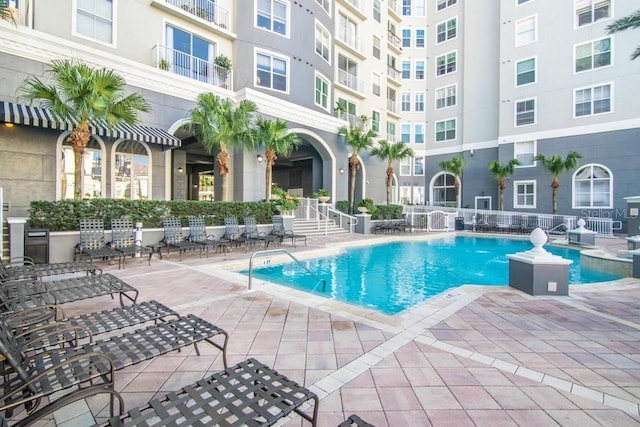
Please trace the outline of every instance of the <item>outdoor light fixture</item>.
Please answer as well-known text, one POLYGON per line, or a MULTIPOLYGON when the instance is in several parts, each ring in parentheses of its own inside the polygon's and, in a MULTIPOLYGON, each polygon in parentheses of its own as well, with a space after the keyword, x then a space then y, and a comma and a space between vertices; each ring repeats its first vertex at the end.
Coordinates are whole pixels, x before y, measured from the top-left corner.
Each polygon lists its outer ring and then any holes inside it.
POLYGON ((256 157, 258 163, 262 163, 264 160, 264 158, 262 154, 258 154, 256 157))
POLYGON ((344 170, 345 169, 341 168, 338 170, 340 174, 344 174, 344 170))
POLYGON ((185 170, 181 167, 178 167, 177 170, 178 173, 183 173, 184 171, 185 170))

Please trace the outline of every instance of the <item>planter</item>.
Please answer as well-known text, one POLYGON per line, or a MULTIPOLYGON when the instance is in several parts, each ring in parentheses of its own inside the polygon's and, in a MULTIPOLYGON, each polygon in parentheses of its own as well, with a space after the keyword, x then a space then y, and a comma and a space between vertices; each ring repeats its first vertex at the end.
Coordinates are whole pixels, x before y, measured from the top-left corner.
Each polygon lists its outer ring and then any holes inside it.
POLYGON ((320 196, 319 198, 318 196, 318 201, 323 204, 327 203, 330 199, 330 197, 328 196, 320 196))
POLYGON ((361 206, 359 206, 356 208, 359 213, 364 214, 368 212, 368 211, 367 207, 361 206))

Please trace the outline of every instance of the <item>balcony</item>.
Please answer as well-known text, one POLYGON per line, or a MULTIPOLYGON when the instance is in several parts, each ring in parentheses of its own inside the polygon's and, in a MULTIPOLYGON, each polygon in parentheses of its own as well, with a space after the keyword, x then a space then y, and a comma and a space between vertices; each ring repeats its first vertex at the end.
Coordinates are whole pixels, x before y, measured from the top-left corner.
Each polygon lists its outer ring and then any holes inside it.
POLYGON ((401 78, 401 71, 396 69, 393 66, 389 65, 387 67, 387 75, 389 79, 391 79, 399 84, 400 84, 401 78))
POLYGON ((364 41, 356 35, 349 31, 341 27, 338 31, 335 37, 335 40, 344 47, 349 49, 353 53, 357 55, 362 59, 366 59, 366 45, 364 41))
POLYGON ((230 15, 228 10, 219 6, 212 0, 152 0, 152 4, 169 11, 176 15, 188 16, 192 21, 202 26, 227 34, 231 31, 230 24, 230 15))
POLYGON ((233 89, 232 75, 232 71, 216 65, 212 61, 208 61, 159 44, 153 48, 152 57, 154 60, 154 66, 162 70, 225 89, 233 89))
POLYGON ((395 100, 387 99, 387 112, 396 115, 398 114, 397 101, 395 100))
POLYGON ((392 16, 394 16, 395 19, 399 21, 401 18, 401 6, 400 1, 396 0, 388 0, 388 10, 392 16))
POLYGON ((337 82, 342 86, 351 90, 354 94, 364 98, 363 90, 364 92, 364 82, 358 78, 358 76, 350 73, 344 70, 338 70, 337 82))
POLYGON ((397 53, 402 52, 402 42, 400 38, 396 34, 389 30, 388 29, 387 36, 388 45, 392 47, 397 53))
POLYGON ((361 0, 339 0, 339 2, 345 6, 353 13, 358 16, 361 20, 365 20, 367 17, 364 11, 364 2, 361 0))
POLYGON ((355 127, 360 124, 360 116, 343 111, 334 111, 334 116, 340 119, 347 121, 352 128, 355 127))

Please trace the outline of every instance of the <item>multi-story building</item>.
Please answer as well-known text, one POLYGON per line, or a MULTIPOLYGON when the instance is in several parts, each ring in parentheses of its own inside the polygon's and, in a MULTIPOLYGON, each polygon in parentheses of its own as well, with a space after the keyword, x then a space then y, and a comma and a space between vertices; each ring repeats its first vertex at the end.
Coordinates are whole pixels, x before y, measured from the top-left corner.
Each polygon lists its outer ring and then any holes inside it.
MULTIPOLYGON (((73 175, 72 153, 66 140, 71 124, 57 123, 41 108, 23 105, 19 88, 28 75, 42 76, 51 60, 65 58, 113 69, 125 78, 129 90, 139 92, 151 103, 152 111, 141 116, 141 126, 118 129, 116 133, 97 127, 85 157, 84 197, 211 199, 219 194, 215 153, 207 153, 189 130, 187 117, 199 93, 208 92, 237 101, 248 98, 257 104, 260 116, 284 119, 303 142, 299 150, 275 163, 274 182, 294 193, 308 196, 319 188, 330 189, 333 201, 348 199, 348 149, 338 131, 365 116, 380 138, 404 141, 414 149, 415 156, 395 165, 394 202, 439 205, 455 203, 452 176, 440 170, 439 163, 457 155, 465 157, 459 206, 497 209, 498 187, 487 169, 490 160, 521 160, 505 191, 505 209, 533 212, 551 212, 551 176, 534 157, 538 154, 565 156, 571 150, 582 154, 578 168, 560 176, 560 213, 611 216, 624 221, 624 197, 636 195, 639 173, 635 140, 640 137, 639 108, 632 98, 640 80, 640 62, 628 59, 635 46, 633 32, 607 35, 606 25, 634 11, 633 3, 619 0, 580 0, 561 2, 538 0, 334 0, 297 1, 283 0, 99 0, 91 1, 2 0, 15 7, 18 24, 0 22, 0 120, 15 127, 0 126, 0 185, 11 215, 24 215, 31 200, 70 198, 73 175)), ((239 149, 234 150, 228 189, 233 200, 258 200, 264 197, 264 166, 256 152, 239 149)), ((363 166, 358 172, 356 200, 368 196, 381 204, 385 199, 385 164, 366 153, 359 153, 363 166)))

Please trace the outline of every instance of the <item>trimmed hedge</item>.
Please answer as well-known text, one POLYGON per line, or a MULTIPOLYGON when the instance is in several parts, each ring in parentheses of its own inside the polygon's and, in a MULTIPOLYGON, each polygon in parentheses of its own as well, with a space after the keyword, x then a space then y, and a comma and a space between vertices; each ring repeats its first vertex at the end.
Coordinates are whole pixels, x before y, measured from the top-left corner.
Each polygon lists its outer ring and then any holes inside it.
POLYGON ((403 206, 394 204, 387 205, 376 205, 376 210, 373 216, 372 214, 372 219, 376 220, 377 219, 401 219, 403 214, 403 206))
POLYGON ((188 216, 203 216, 207 226, 224 225, 224 218, 230 216, 236 216, 242 224, 244 216, 254 216, 259 224, 270 224, 275 211, 273 202, 223 202, 180 200, 133 200, 111 199, 87 199, 83 200, 35 201, 30 203, 28 226, 35 228, 45 228, 51 231, 74 231, 79 229, 79 218, 102 218, 106 229, 110 228, 111 218, 130 218, 134 223, 142 222, 144 228, 161 228, 163 219, 167 217, 180 217, 183 226, 188 226, 188 216))

